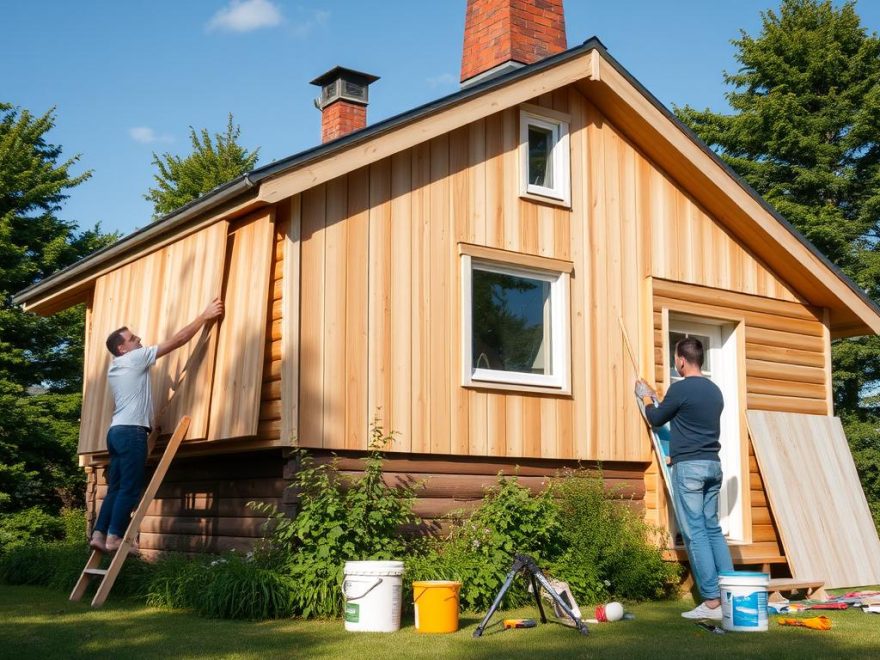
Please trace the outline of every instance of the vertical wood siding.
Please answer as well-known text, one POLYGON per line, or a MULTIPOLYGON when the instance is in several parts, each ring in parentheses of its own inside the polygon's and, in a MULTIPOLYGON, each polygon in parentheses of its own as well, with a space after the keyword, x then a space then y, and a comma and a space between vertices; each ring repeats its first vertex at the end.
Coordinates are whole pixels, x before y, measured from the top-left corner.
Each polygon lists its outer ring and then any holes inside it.
POLYGON ((257 434, 259 417, 268 301, 270 290, 269 282, 273 248, 274 213, 271 209, 256 213, 238 226, 230 236, 224 291, 226 313, 219 328, 217 358, 211 402, 211 422, 209 428, 209 440, 253 436, 257 434))
MULTIPOLYGON (((572 208, 520 198, 518 172, 519 109, 509 108, 308 191, 302 194, 299 444, 317 449, 366 449, 372 419, 395 435, 391 450, 418 453, 650 462, 650 449, 631 392, 632 368, 626 355, 618 319, 622 319, 638 354, 642 354, 639 305, 643 278, 652 274, 792 303, 798 296, 740 245, 620 133, 577 90, 563 89, 534 99, 531 103, 570 115, 572 208), (571 332, 572 392, 570 396, 460 387, 460 242, 571 261, 571 332)), ((753 374, 749 405, 779 404, 775 379, 753 374)))
MULTIPOLYGON (((79 454, 106 451, 104 436, 109 426, 113 408, 112 397, 106 377, 111 357, 105 346, 106 335, 124 324, 143 338, 144 345, 152 345, 164 340, 198 315, 212 298, 220 294, 223 275, 227 230, 227 223, 220 222, 98 278, 90 308, 85 363, 84 396, 81 420, 79 454)), ((160 420, 161 428, 172 428, 183 413, 193 417, 188 439, 206 438, 208 428, 208 418, 216 336, 214 332, 208 342, 199 343, 199 335, 186 346, 159 361, 152 371, 153 397, 157 414, 172 395, 172 387, 195 349, 200 349, 172 402, 160 420)))

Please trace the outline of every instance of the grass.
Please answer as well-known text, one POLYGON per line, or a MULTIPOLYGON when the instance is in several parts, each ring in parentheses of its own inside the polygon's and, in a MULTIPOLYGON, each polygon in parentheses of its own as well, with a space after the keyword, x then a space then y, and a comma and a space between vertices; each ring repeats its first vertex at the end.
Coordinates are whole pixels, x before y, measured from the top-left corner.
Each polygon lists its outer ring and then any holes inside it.
MULTIPOLYGON (((856 610, 825 612, 833 622, 832 631, 824 632, 772 625, 767 633, 716 635, 703 630, 678 615, 691 601, 646 603, 628 608, 637 618, 633 621, 590 626, 590 636, 584 637, 565 627, 552 623, 525 630, 502 631, 498 614, 480 640, 471 637, 482 615, 463 615, 461 631, 448 635, 419 635, 408 620, 400 632, 393 634, 345 633, 342 622, 285 620, 249 623, 203 619, 186 612, 159 610, 112 597, 102 609, 92 610, 87 603, 70 603, 64 595, 44 588, 0 586, 0 656, 17 660, 114 656, 128 659, 164 657, 187 658, 334 658, 338 657, 429 658, 444 656, 459 658, 653 658, 712 658, 716 660, 762 657, 823 658, 843 655, 875 657, 880 650, 880 617, 856 610)), ((504 615, 537 618, 537 609, 528 607, 504 615)))

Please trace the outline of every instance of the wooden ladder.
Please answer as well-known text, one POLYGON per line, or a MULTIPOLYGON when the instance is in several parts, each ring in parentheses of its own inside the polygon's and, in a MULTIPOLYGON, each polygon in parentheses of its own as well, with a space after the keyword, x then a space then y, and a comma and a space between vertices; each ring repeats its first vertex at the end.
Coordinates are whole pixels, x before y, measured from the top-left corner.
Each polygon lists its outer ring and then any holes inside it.
POLYGON ((191 420, 189 416, 183 416, 179 422, 134 513, 119 547, 106 570, 100 568, 104 552, 93 550, 69 598, 70 601, 80 601, 93 578, 100 578, 101 582, 91 603, 91 607, 99 607, 104 603, 127 557, 138 532, 141 523, 160 486, 188 428, 191 420))

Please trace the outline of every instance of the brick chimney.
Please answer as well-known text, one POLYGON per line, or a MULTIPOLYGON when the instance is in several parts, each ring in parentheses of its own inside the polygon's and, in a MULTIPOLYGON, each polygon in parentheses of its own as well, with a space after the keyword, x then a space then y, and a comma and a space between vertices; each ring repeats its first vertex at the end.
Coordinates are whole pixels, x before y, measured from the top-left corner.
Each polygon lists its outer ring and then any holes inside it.
POLYGON ((462 85, 469 85, 522 66, 536 62, 549 56, 564 51, 567 47, 563 7, 563 0, 468 0, 467 6, 461 76, 462 85))
POLYGON ((321 94, 315 101, 315 105, 322 113, 322 143, 329 142, 366 126, 366 107, 368 103, 368 86, 380 78, 372 75, 337 66, 309 83, 321 87, 321 94))

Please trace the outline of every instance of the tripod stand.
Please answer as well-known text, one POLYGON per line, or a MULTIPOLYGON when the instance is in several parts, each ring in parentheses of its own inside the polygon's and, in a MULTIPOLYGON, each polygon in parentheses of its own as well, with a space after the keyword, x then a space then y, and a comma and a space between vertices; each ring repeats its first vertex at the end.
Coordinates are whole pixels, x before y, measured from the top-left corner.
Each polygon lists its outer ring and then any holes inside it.
POLYGON ((589 634, 586 624, 575 616, 568 604, 561 598, 538 567, 533 558, 527 555, 516 555, 511 569, 507 575, 505 581, 488 612, 473 634, 473 637, 481 637, 484 630, 490 619, 498 608, 504 595, 510 587, 517 573, 522 571, 525 577, 527 572, 530 580, 542 623, 547 623, 540 595, 539 582, 559 606, 573 621, 579 632, 584 635, 589 634))

